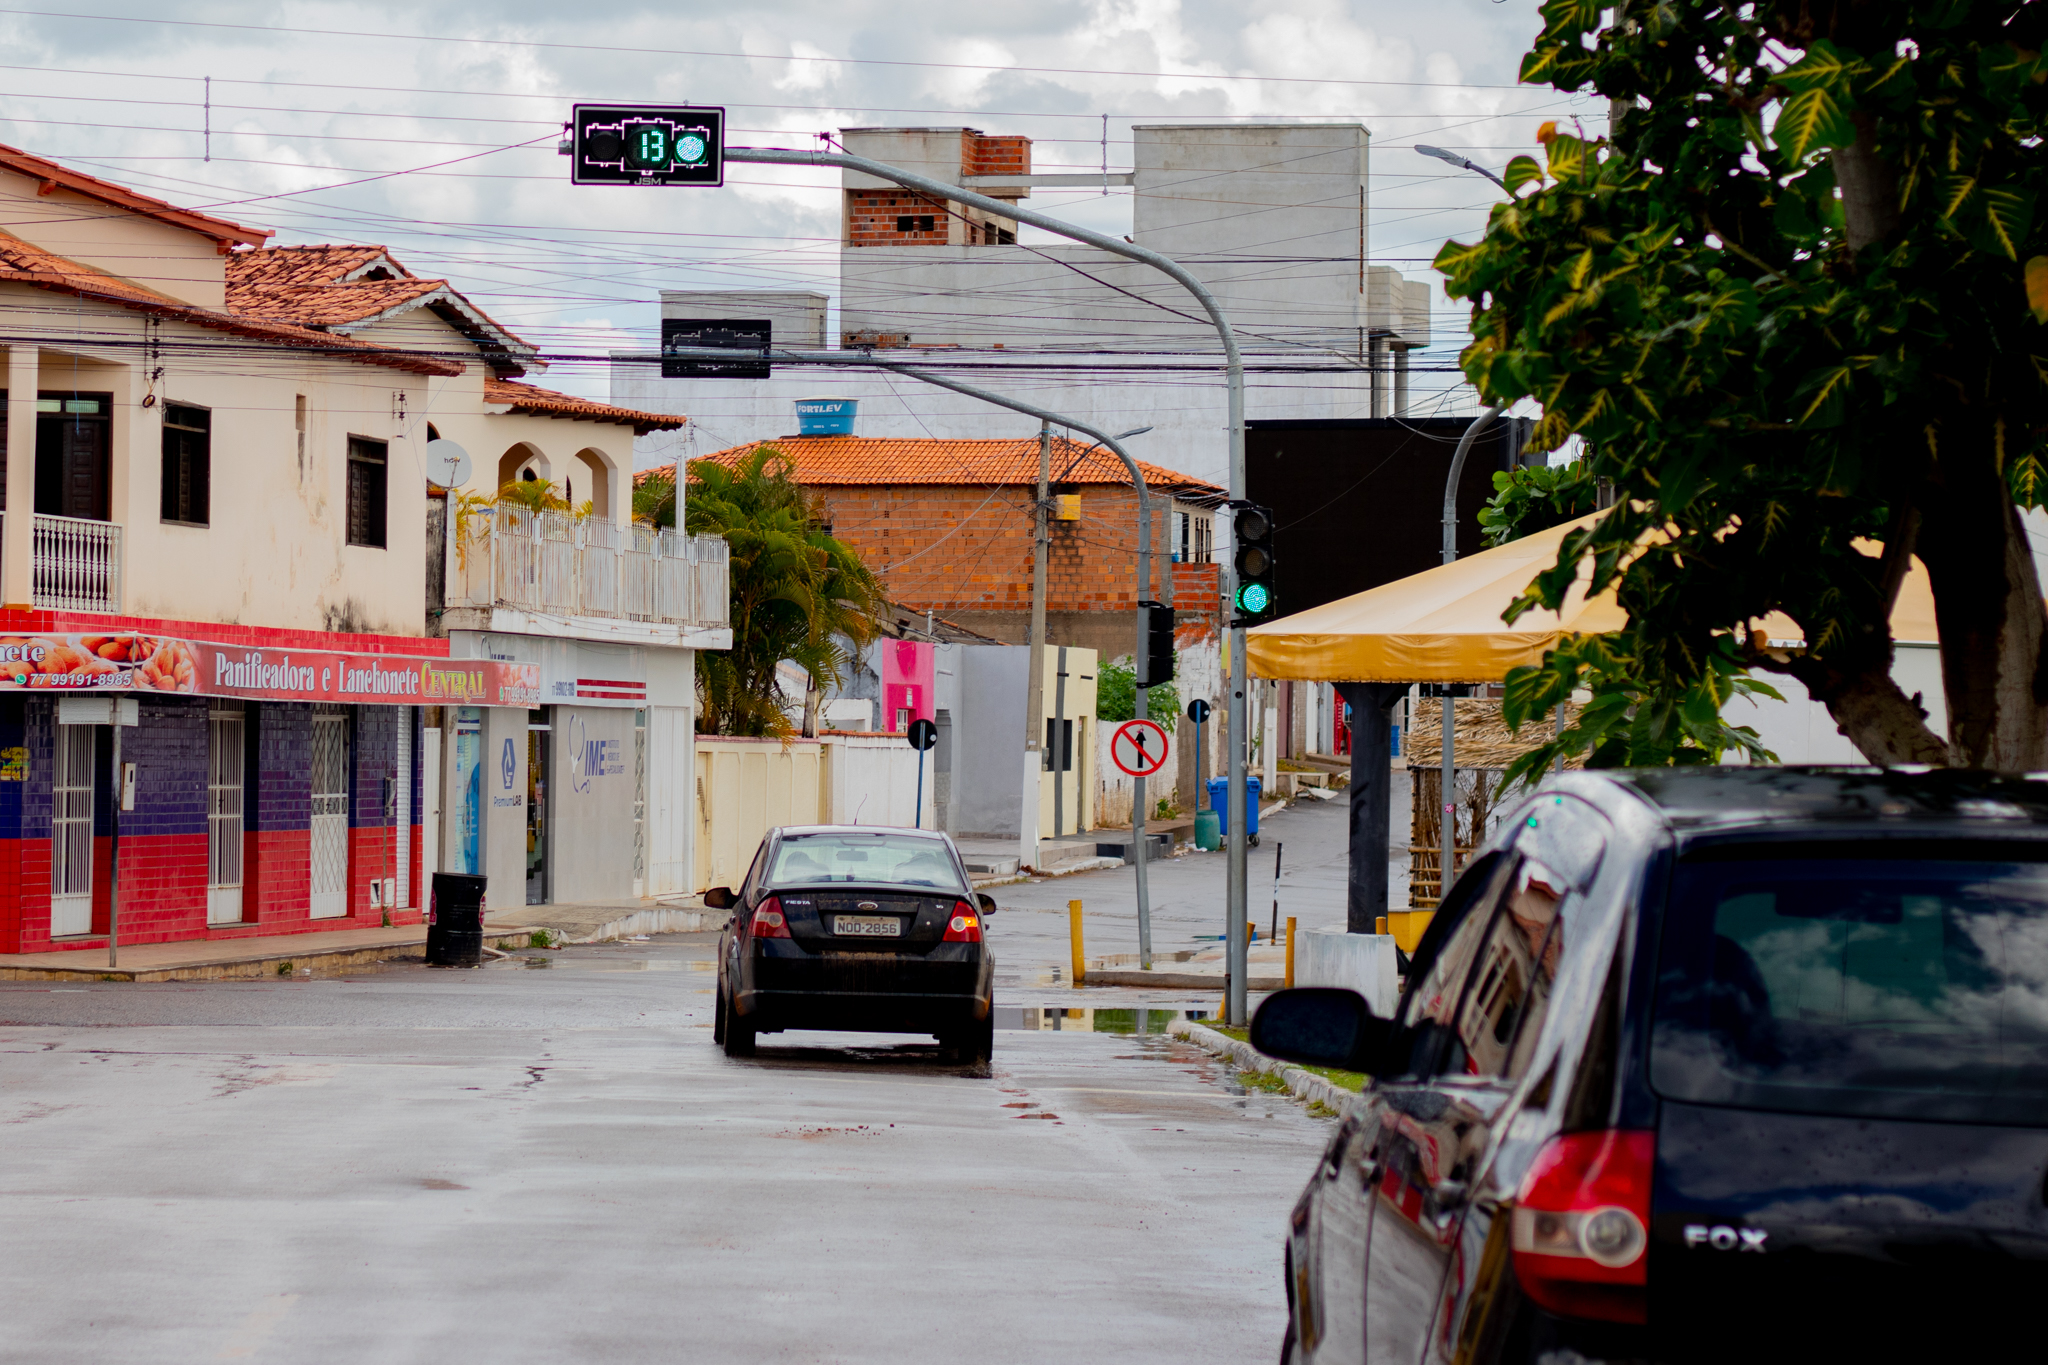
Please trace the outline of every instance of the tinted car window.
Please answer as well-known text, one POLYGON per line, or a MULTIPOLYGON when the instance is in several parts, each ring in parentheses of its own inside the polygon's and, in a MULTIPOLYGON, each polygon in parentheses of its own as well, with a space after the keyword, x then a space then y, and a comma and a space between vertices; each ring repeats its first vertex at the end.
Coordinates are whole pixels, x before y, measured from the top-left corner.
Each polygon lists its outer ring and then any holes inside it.
POLYGON ((776 887, 857 884, 863 886, 903 886, 965 894, 956 865, 942 841, 908 835, 836 833, 782 836, 767 882, 776 887))
POLYGON ((2036 863, 1887 856, 1681 863, 1661 943, 1652 1062, 1652 1086, 1670 1098, 1808 1113, 1913 1117, 2048 1126, 2048 866, 2036 863))

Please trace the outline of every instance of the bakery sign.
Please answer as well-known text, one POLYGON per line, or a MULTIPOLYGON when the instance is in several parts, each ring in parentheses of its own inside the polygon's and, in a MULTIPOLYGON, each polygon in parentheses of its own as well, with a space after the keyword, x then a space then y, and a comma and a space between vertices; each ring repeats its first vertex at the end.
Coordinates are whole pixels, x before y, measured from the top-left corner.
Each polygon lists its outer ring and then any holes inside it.
POLYGON ((127 632, 0 636, 0 690, 93 691, 124 690, 255 699, 427 705, 537 706, 541 703, 540 666, 491 660, 462 660, 257 648, 127 632))

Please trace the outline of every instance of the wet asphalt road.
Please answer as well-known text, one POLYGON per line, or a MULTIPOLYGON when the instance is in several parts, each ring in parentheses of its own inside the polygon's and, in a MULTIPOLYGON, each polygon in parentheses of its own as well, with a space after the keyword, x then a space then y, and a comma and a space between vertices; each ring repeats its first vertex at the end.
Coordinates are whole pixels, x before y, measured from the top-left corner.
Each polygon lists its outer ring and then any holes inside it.
POLYGON ((1285 1216, 1329 1130, 1288 1100, 1241 1092, 1206 1055, 1158 1036, 1001 1031, 991 1075, 944 1065, 927 1039, 774 1034, 751 1061, 728 1060, 710 1043, 711 935, 562 951, 463 973, 400 965, 357 977, 270 983, 0 984, 0 1216, 9 1232, 0 1281, 9 1309, 6 1356, 39 1362, 182 1361, 1266 1361, 1285 1323, 1279 1254, 1285 1216))

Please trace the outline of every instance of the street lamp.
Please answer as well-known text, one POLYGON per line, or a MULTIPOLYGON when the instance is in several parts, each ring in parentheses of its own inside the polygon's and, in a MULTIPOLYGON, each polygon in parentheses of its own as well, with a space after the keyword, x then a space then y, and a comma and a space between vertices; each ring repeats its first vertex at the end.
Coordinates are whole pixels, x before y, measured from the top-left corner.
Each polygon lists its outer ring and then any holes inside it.
POLYGON ((1413 145, 1413 150, 1421 154, 1441 160, 1465 170, 1473 171, 1491 180, 1507 192, 1508 188, 1500 178, 1485 168, 1451 151, 1426 144, 1413 145))
MULTIPOLYGON (((1242 499, 1245 491, 1245 390, 1242 358, 1231 326, 1213 293, 1174 259, 1116 236, 1105 234, 898 167, 842 152, 727 147, 724 161, 746 164, 831 166, 867 174, 931 196, 937 201, 963 204, 1134 260, 1159 270, 1189 290, 1215 327, 1224 353, 1227 403, 1228 487, 1232 499, 1242 499)), ((1232 620, 1224 622, 1229 648, 1226 676, 1229 734, 1227 815, 1229 830, 1226 875, 1226 1021, 1237 1026, 1247 1023, 1248 913, 1245 753, 1245 627, 1232 620)), ((1234 603, 1237 589, 1234 566, 1223 567, 1224 600, 1234 603)), ((1094 434, 1066 420, 1055 418, 1067 425, 1094 434)))
MULTIPOLYGON (((1438 906, 1448 893, 1455 855, 1454 750, 1455 701, 1451 691, 1455 684, 1446 684, 1442 700, 1441 801, 1441 841, 1438 906)), ((1466 459, 1477 436, 1504 412, 1502 404, 1488 407, 1463 433, 1453 456, 1443 498, 1441 563, 1448 565, 1457 558, 1456 540, 1458 485, 1466 459)), ((1416 144, 1412 150, 1486 177, 1507 192, 1509 187, 1491 171, 1452 151, 1425 144, 1416 144)))

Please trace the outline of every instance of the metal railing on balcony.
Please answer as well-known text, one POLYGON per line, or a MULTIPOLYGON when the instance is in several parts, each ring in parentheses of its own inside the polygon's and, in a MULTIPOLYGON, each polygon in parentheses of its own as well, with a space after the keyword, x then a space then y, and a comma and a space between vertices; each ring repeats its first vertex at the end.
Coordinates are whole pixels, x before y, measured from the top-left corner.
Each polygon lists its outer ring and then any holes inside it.
POLYGON ((448 608, 506 607, 564 616, 585 616, 714 628, 729 625, 729 551, 723 539, 637 525, 622 528, 602 520, 514 507, 498 507, 461 513, 449 573, 448 608))
MULTIPOLYGON (((38 609, 115 613, 122 609, 122 527, 116 523, 36 514, 33 519, 32 572, 32 603, 38 609)), ((5 514, 0 514, 0 528, 5 526, 5 514)))

